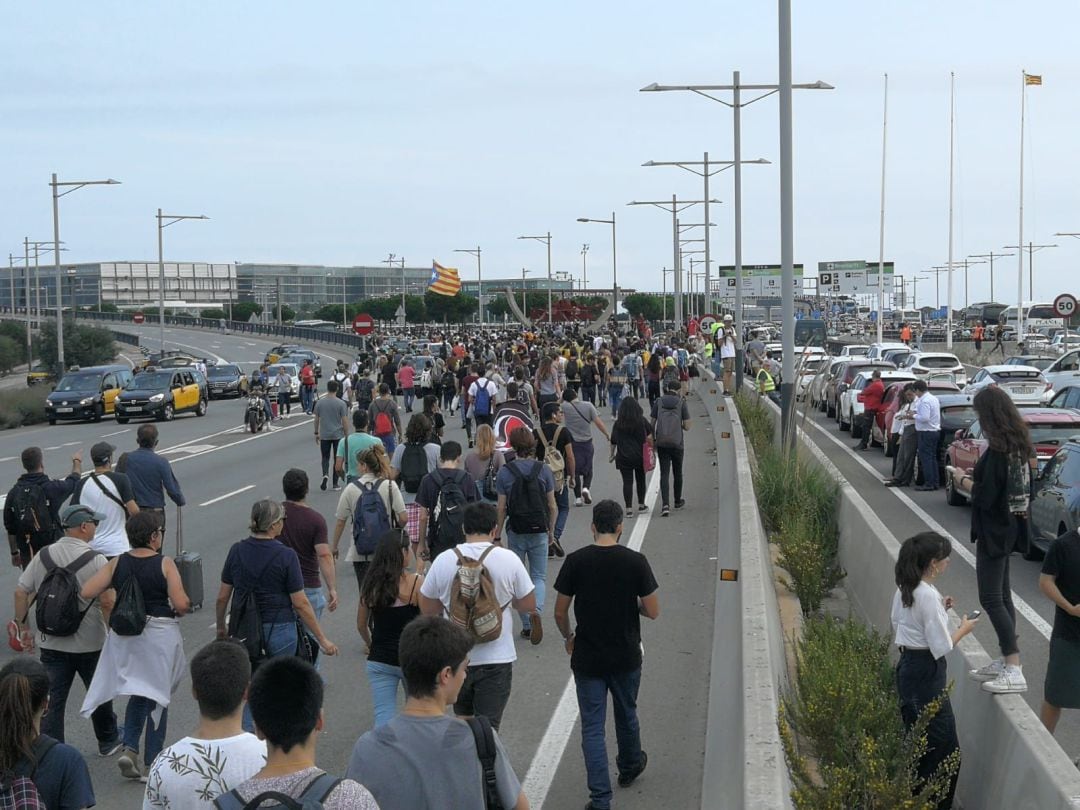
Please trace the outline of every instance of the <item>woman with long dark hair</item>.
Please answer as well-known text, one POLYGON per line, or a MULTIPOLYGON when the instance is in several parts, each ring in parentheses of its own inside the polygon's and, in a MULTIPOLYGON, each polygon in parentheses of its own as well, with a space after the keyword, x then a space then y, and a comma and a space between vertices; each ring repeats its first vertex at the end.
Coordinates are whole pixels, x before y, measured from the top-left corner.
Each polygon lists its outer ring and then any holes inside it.
POLYGON ((553 359, 550 355, 546 354, 541 357, 535 377, 535 387, 537 406, 541 413, 545 404, 549 402, 557 402, 561 393, 561 387, 559 383, 559 375, 553 363, 553 359))
POLYGON ((430 441, 441 445, 445 425, 445 421, 440 408, 438 397, 433 394, 423 396, 422 413, 430 419, 432 424, 432 428, 430 436, 430 441))
MULTIPOLYGON (((903 722, 910 729, 928 704, 936 700, 941 702, 927 727, 927 749, 918 763, 917 772, 921 781, 930 778, 944 760, 959 748, 955 719, 947 691, 947 664, 944 656, 965 636, 973 630, 977 617, 964 617, 956 630, 950 630, 947 610, 954 605, 951 597, 942 597, 934 582, 947 568, 952 549, 948 538, 932 532, 923 532, 905 540, 900 549, 894 571, 897 590, 893 598, 891 616, 896 644, 901 654, 895 672, 903 722)), ((957 777, 954 773, 948 794, 939 801, 938 808, 951 808, 957 777)))
POLYGON ((46 808, 80 808, 94 806, 95 800, 90 775, 82 754, 72 746, 58 742, 40 732, 42 718, 48 709, 49 679, 44 666, 35 658, 24 656, 8 662, 0 671, 0 754, 0 787, 19 777, 31 777, 46 808))
POLYGON ((609 461, 614 461, 622 476, 624 504, 627 518, 633 516, 633 493, 635 481, 637 488, 638 511, 643 514, 646 510, 645 502, 646 482, 644 463, 644 444, 652 444, 652 427, 635 398, 628 397, 621 400, 611 434, 611 449, 609 461))
POLYGON ((1026 517, 1029 501, 1031 470, 1036 461, 1028 427, 1008 394, 998 386, 981 389, 972 401, 982 434, 989 445, 974 467, 971 502, 972 511, 971 538, 976 544, 976 572, 980 603, 986 612, 997 634, 1002 657, 970 673, 971 677, 983 682, 982 689, 993 693, 1017 693, 1026 691, 1027 685, 1022 671, 1016 633, 1016 616, 1011 594, 1009 574, 1009 559, 1026 527, 1026 517))
POLYGON ((645 374, 646 385, 650 409, 652 405, 661 395, 660 386, 662 367, 662 359, 660 353, 658 352, 652 354, 646 367, 645 374))
POLYGON ((419 599, 423 576, 407 570, 413 560, 410 539, 403 531, 395 529, 388 532, 380 539, 361 590, 357 616, 357 628, 365 644, 368 657, 366 669, 372 694, 376 727, 386 724, 396 715, 398 684, 405 685, 398 657, 398 643, 405 626, 420 614, 419 599))

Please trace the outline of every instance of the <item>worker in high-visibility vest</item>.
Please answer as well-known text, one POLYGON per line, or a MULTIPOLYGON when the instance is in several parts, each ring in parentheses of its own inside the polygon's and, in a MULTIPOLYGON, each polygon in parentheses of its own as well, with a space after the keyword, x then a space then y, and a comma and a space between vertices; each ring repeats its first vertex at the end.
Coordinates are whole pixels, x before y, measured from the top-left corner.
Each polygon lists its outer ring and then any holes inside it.
POLYGON ((779 397, 776 391, 776 387, 774 379, 768 368, 764 364, 758 371, 755 379, 759 395, 766 396, 779 404, 779 397))

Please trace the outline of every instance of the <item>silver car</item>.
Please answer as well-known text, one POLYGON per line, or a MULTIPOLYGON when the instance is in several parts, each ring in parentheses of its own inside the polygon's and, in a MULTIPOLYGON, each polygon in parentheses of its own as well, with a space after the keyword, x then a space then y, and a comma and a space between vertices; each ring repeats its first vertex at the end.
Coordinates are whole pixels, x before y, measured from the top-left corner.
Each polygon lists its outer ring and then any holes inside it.
POLYGON ((1051 541, 1062 534, 1080 527, 1080 436, 1076 436, 1065 443, 1047 463, 1034 482, 1030 523, 1032 544, 1038 549, 1045 551, 1051 541))

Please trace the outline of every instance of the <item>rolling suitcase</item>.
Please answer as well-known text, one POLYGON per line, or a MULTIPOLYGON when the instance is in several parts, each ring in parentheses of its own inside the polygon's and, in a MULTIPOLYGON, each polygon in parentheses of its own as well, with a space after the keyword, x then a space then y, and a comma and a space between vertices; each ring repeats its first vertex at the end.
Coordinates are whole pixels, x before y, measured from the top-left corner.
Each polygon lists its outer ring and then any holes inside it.
POLYGON ((174 560, 180 575, 183 587, 191 602, 191 610, 197 610, 203 606, 204 596, 204 586, 201 554, 183 550, 182 519, 182 509, 178 506, 177 513, 177 550, 174 560))

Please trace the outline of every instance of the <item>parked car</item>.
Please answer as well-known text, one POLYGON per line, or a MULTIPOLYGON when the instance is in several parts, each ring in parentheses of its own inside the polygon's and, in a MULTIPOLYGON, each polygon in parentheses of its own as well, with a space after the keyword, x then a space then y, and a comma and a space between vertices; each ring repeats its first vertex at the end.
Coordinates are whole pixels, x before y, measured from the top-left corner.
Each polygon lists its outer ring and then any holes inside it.
POLYGON ((807 396, 810 406, 817 408, 822 411, 826 411, 826 387, 828 383, 851 358, 846 357, 835 359, 821 365, 809 388, 807 396))
POLYGON ((297 344, 281 344, 271 348, 266 354, 264 358, 264 363, 276 363, 280 358, 293 353, 303 348, 297 344))
MULTIPOLYGON (((1069 410, 1032 407, 1021 409, 1020 414, 1028 425, 1040 470, 1063 444, 1075 435, 1080 434, 1080 413, 1069 410)), ((970 481, 966 487, 958 478, 964 474, 970 474, 979 458, 987 447, 987 441, 983 436, 980 424, 976 420, 965 430, 956 432, 955 437, 947 449, 945 463, 956 469, 956 479, 950 476, 944 478, 947 502, 951 505, 960 505, 970 498, 970 481)))
POLYGON ((1059 448, 1033 482, 1033 495, 1031 503, 1029 527, 1033 550, 1025 557, 1036 557, 1046 550, 1054 538, 1080 527, 1080 436, 1075 436, 1059 448))
POLYGON ((821 368, 828 365, 829 361, 826 356, 814 355, 802 359, 796 378, 795 391, 797 399, 806 399, 809 389, 821 368))
POLYGON ((901 342, 876 342, 871 344, 865 356, 869 360, 881 360, 883 352, 892 349, 897 349, 910 350, 909 346, 901 342))
POLYGON ((1055 392, 1067 385, 1080 383, 1080 349, 1068 352, 1050 364, 1043 372, 1045 379, 1055 392))
POLYGON ((248 377, 236 364, 219 364, 207 368, 207 384, 209 398, 231 396, 242 397, 248 392, 248 377))
POLYGON ((896 348, 886 349, 881 352, 879 359, 890 362, 898 367, 915 351, 907 346, 902 348, 896 348))
POLYGON ((1080 384, 1066 386, 1056 393, 1048 406, 1052 408, 1063 408, 1080 409, 1080 384))
MULTIPOLYGON (((864 405, 860 397, 861 392, 871 382, 873 370, 868 370, 857 374, 851 385, 841 394, 840 416, 839 422, 840 430, 850 430, 853 438, 861 438, 861 428, 855 423, 855 418, 864 412, 864 405), (842 418, 846 415, 847 419, 842 418)), ((881 374, 881 381, 886 386, 895 383, 913 382, 915 378, 911 375, 891 370, 883 370, 881 374)))
POLYGON ((864 371, 871 371, 876 367, 883 371, 895 369, 895 365, 882 361, 854 360, 845 364, 843 368, 829 384, 826 389, 828 397, 827 416, 837 418, 838 423, 840 412, 840 400, 844 392, 858 374, 864 371))
POLYGON ((124 425, 132 418, 149 417, 164 421, 171 421, 175 414, 190 411, 199 416, 206 415, 209 397, 205 378, 194 368, 146 370, 135 375, 115 401, 116 422, 124 425))
POLYGON ((275 391, 277 390, 276 378, 279 372, 279 368, 284 367, 288 372, 291 378, 291 388, 290 401, 299 401, 300 395, 300 390, 299 367, 294 363, 289 363, 281 362, 270 365, 267 370, 267 377, 269 382, 270 390, 275 391))
POLYGON ((1074 332, 1067 334, 1062 332, 1055 335, 1049 345, 1049 350, 1058 355, 1063 355, 1066 351, 1080 347, 1080 336, 1074 332))
POLYGON ((1043 403, 1043 396, 1049 389, 1047 381, 1039 369, 1029 366, 1007 365, 989 365, 979 370, 965 388, 965 392, 973 394, 989 386, 997 386, 1006 392, 1017 406, 1037 406, 1043 403))
POLYGON ((858 344, 845 344, 842 348, 838 356, 839 357, 865 357, 870 349, 870 345, 858 344))
MULTIPOLYGON (((881 408, 872 426, 871 443, 882 445, 888 458, 895 454, 895 448, 889 448, 888 440, 891 434, 893 420, 900 405, 900 395, 906 382, 895 382, 887 385, 881 408)), ((929 392, 938 397, 942 410, 948 407, 957 407, 951 397, 960 396, 969 404, 972 396, 962 393, 957 385, 944 380, 930 379, 927 383, 929 392)), ((952 438, 951 432, 948 439, 952 438)))
POLYGON ((962 387, 967 384, 967 372, 965 367, 954 354, 941 352, 913 352, 898 364, 898 369, 912 374, 921 379, 928 379, 932 376, 939 379, 947 375, 951 375, 951 380, 962 387))
POLYGON ((284 362, 292 362, 296 364, 298 368, 303 366, 305 360, 311 360, 313 366, 316 379, 320 379, 322 375, 321 360, 320 356, 312 350, 308 349, 297 349, 279 359, 284 362))
POLYGON ((1005 358, 1002 362, 1003 365, 1022 365, 1034 367, 1045 372, 1051 364, 1055 362, 1055 358, 1050 356, 1040 355, 1012 355, 1005 358))
POLYGON ((182 361, 182 364, 193 365, 196 361, 195 357, 185 352, 178 350, 170 350, 154 352, 148 352, 143 348, 144 355, 144 359, 140 369, 145 369, 151 367, 160 367, 167 361, 174 364, 181 364, 175 361, 182 361))
POLYGON ((118 364, 73 369, 65 374, 53 391, 46 397, 45 412, 50 425, 55 425, 58 420, 84 420, 101 421, 104 415, 113 413, 115 401, 121 390, 132 378, 132 370, 126 365, 118 364))

